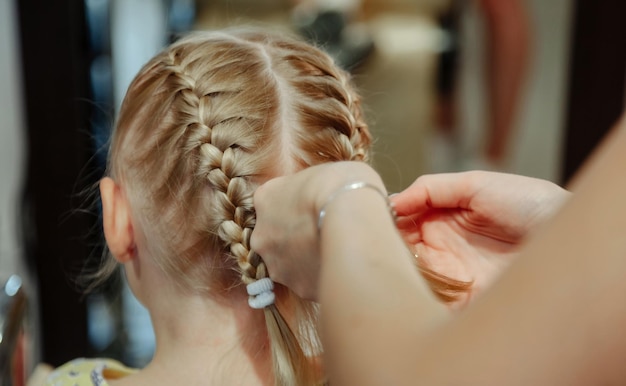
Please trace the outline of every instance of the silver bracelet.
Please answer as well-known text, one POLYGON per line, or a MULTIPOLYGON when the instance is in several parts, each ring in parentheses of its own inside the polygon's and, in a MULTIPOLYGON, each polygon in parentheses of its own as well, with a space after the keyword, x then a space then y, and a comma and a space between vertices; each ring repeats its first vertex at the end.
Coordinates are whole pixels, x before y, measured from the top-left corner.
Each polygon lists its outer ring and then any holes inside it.
POLYGON ((389 210, 391 215, 394 222, 395 223, 397 219, 397 215, 393 204, 388 197, 383 191, 373 184, 362 181, 358 181, 347 184, 333 192, 325 202, 320 210, 318 217, 318 232, 320 232, 322 226, 323 220, 326 214, 326 209, 329 204, 333 201, 341 194, 349 191, 367 188, 372 189, 378 193, 385 201, 389 210))

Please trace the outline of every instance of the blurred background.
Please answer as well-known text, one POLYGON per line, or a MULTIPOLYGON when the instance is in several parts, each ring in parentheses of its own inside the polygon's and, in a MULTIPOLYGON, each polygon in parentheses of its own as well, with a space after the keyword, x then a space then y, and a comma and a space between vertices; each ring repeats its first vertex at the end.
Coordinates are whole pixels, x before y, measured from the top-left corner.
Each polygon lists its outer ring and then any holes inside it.
POLYGON ((327 50, 352 76, 363 96, 367 118, 376 139, 373 162, 391 192, 401 190, 423 173, 477 169, 505 171, 543 178, 565 185, 623 110, 626 78, 626 23, 621 19, 626 13, 624 0, 55 0, 0 0, 0 289, 0 372, 29 373, 35 363, 44 362, 57 366, 75 357, 108 356, 138 367, 150 359, 154 345, 149 319, 122 281, 113 281, 94 293, 85 296, 77 280, 85 266, 96 265, 102 254, 98 207, 92 190, 104 170, 106 142, 126 87, 139 68, 162 47, 187 31, 245 24, 262 25, 295 33, 327 50), (28 302, 27 310, 21 306, 24 295, 28 302))

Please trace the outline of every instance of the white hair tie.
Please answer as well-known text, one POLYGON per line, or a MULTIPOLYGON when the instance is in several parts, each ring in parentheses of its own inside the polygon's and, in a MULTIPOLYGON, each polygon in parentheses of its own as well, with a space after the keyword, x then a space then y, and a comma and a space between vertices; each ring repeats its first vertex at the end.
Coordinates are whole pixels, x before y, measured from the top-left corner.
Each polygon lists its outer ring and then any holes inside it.
POLYGON ((247 292, 250 296, 248 300, 249 306, 254 309, 262 309, 270 305, 274 304, 275 299, 275 295, 273 291, 274 286, 273 281, 269 278, 262 278, 246 286, 247 292))

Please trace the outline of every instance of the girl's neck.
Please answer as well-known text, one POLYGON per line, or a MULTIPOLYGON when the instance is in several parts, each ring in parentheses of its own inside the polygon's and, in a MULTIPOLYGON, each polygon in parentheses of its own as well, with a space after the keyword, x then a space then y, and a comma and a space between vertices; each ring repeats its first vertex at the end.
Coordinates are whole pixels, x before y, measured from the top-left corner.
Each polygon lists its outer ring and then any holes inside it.
POLYGON ((234 289, 225 301, 217 301, 205 295, 173 293, 167 294, 157 294, 147 306, 150 311, 156 338, 156 351, 153 359, 145 369, 119 383, 138 385, 143 384, 198 384, 269 385, 273 383, 271 359, 263 312, 248 307, 245 289, 234 289))

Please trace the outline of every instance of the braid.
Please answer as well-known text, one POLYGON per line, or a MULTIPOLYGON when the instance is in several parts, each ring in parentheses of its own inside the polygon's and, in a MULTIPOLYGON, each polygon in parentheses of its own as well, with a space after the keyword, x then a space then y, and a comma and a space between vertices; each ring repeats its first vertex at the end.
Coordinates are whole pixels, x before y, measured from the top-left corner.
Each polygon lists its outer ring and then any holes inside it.
POLYGON ((301 118, 301 124, 296 139, 300 150, 295 156, 302 168, 321 163, 351 160, 356 161, 368 161, 369 148, 371 143, 371 136, 362 115, 360 98, 351 85, 349 74, 335 66, 332 60, 311 47, 303 51, 302 47, 297 47, 298 55, 293 54, 294 46, 282 44, 283 56, 276 60, 276 66, 280 69, 283 63, 296 68, 297 72, 288 78, 291 86, 299 98, 293 98, 293 107, 301 118))
MULTIPOLYGON (((233 130, 233 126, 244 127, 250 123, 242 116, 233 116, 217 117, 213 114, 212 103, 219 96, 236 97, 236 93, 213 93, 206 95, 196 87, 196 81, 186 65, 179 63, 177 54, 170 54, 169 58, 172 64, 169 68, 178 88, 179 97, 193 114, 188 114, 186 147, 191 152, 196 148, 198 155, 198 175, 206 180, 212 192, 210 210, 211 224, 208 229, 215 229, 224 254, 233 260, 240 275, 241 281, 246 285, 269 276, 265 265, 260 256, 250 249, 250 237, 255 224, 255 214, 252 200, 254 189, 250 182, 249 171, 245 170, 245 157, 250 158, 251 154, 245 150, 251 144, 245 140, 245 135, 236 137, 232 132, 245 133, 245 130, 233 130)), ((311 367, 306 365, 309 361, 303 352, 295 335, 275 304, 264 309, 267 330, 270 336, 272 356, 275 369, 275 381, 277 385, 313 384, 315 376, 311 367)))

